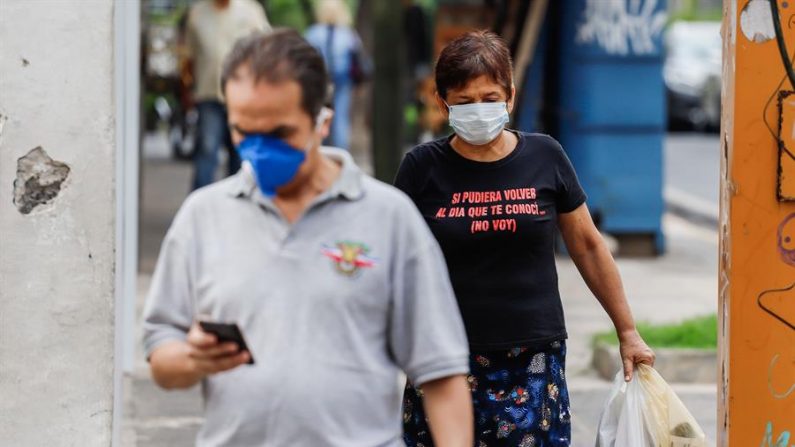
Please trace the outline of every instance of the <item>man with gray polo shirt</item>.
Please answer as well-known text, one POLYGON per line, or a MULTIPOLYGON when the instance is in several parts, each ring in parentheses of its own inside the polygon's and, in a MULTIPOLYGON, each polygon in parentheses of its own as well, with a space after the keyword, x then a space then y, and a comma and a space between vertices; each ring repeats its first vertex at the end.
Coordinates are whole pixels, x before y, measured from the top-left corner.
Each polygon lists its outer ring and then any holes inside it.
POLYGON ((205 422, 196 440, 199 446, 401 446, 401 390, 397 383, 400 370, 421 387, 436 446, 472 446, 473 427, 470 394, 464 375, 468 372, 468 346, 440 249, 410 200, 397 190, 362 174, 345 151, 319 147, 329 128, 330 112, 322 107, 327 77, 321 56, 294 31, 283 30, 241 39, 227 59, 222 80, 233 138, 245 167, 233 177, 194 192, 181 207, 164 241, 144 315, 144 345, 155 381, 164 388, 185 388, 201 382, 205 401, 205 422), (222 343, 197 325, 198 319, 238 324, 250 350, 241 352, 235 343, 222 343))

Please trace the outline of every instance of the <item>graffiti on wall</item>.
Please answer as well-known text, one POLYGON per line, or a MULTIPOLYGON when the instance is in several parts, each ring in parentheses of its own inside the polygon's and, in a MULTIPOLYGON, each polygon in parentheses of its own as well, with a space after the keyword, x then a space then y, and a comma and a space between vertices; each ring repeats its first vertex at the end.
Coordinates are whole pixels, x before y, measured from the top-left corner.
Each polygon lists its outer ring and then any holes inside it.
POLYGON ((790 431, 783 431, 774 443, 774 431, 772 422, 768 422, 766 425, 765 433, 760 447, 791 447, 789 443, 790 439, 790 431))
POLYGON ((780 391, 776 389, 777 386, 774 382, 777 380, 775 379, 777 368, 776 370, 776 366, 781 356, 780 354, 776 354, 772 359, 768 369, 768 389, 771 394, 775 399, 782 400, 787 398, 792 395, 795 391, 795 383, 792 384, 788 389, 780 391))
POLYGON ((780 201, 795 201, 795 92, 789 91, 781 91, 779 94, 779 123, 778 136, 779 162, 778 171, 777 194, 780 201))
POLYGON ((663 3, 657 0, 587 0, 583 14, 583 20, 578 26, 576 38, 578 43, 584 44, 597 43, 607 54, 624 56, 632 54, 637 55, 653 54, 658 50, 655 41, 661 34, 667 19, 667 15, 663 3))
MULTIPOLYGON (((764 291, 757 297, 757 303, 760 309, 779 324, 777 327, 787 330, 795 331, 795 282, 783 287, 764 291)), ((783 400, 795 397, 795 378, 792 373, 792 367, 788 367, 788 362, 795 366, 795 350, 791 350, 787 354, 776 353, 770 361, 767 372, 767 390, 775 400, 783 400)), ((795 267, 795 212, 783 219, 778 227, 776 241, 779 260, 788 266, 795 267)), ((791 432, 786 429, 782 431, 776 439, 773 423, 768 420, 760 447, 790 447, 791 432)))
MULTIPOLYGON (((757 301, 759 307, 771 317, 791 330, 795 331, 795 283, 791 283, 775 289, 766 290, 759 294, 757 301)), ((787 265, 795 268, 795 213, 787 216, 779 225, 777 233, 777 250, 781 261, 787 265)))

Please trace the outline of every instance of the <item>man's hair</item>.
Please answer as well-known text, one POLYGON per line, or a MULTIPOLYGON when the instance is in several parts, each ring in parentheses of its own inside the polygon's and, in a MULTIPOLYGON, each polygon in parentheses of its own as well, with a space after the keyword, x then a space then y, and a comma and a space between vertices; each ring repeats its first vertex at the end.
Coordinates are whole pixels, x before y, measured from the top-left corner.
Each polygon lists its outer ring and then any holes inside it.
POLYGON ((507 97, 511 98, 512 88, 512 62, 509 50, 504 40, 492 32, 486 31, 474 31, 466 34, 454 40, 443 49, 437 61, 435 69, 435 79, 438 93, 443 99, 447 99, 448 90, 462 88, 469 82, 481 76, 487 76, 502 87, 507 97))
POLYGON ((301 105, 304 110, 314 121, 325 102, 328 85, 328 76, 323 58, 315 48, 302 38, 298 32, 292 29, 280 28, 268 33, 257 32, 238 40, 224 61, 221 77, 221 88, 225 93, 225 87, 230 80, 234 79, 239 68, 244 65, 248 66, 254 78, 254 82, 266 81, 276 83, 293 80, 301 87, 301 105))

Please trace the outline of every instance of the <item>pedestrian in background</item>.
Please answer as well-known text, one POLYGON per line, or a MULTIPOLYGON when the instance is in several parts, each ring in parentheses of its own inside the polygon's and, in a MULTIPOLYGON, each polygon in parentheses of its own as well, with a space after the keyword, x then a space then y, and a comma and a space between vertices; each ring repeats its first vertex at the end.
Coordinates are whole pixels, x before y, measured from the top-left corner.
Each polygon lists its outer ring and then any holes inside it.
POLYGON ((144 313, 144 344, 154 380, 165 389, 185 388, 202 383, 206 417, 196 444, 200 446, 401 446, 399 370, 425 391, 425 408, 438 446, 472 447, 472 410, 465 379, 468 368, 468 346, 441 250, 411 201, 395 188, 365 176, 345 150, 320 148, 334 113, 323 107, 328 78, 322 58, 295 30, 281 30, 243 38, 230 53, 221 76, 233 139, 245 165, 234 176, 192 193, 182 206, 164 240, 144 313), (241 351, 236 342, 221 343, 197 323, 198 319, 239 325, 250 351, 241 351))
POLYGON ((223 60, 233 46, 237 39, 256 31, 268 31, 270 27, 262 6, 254 0, 202 0, 191 6, 188 14, 186 26, 185 55, 187 60, 183 65, 183 72, 181 78, 192 95, 183 98, 183 109, 186 113, 194 104, 198 112, 197 131, 195 143, 193 190, 213 183, 218 163, 219 148, 224 145, 229 152, 228 175, 234 174, 240 167, 240 160, 232 145, 227 124, 227 113, 220 90, 220 79, 223 60))
POLYGON ((316 9, 316 23, 308 28, 305 34, 306 39, 322 54, 329 71, 333 88, 333 105, 335 116, 327 143, 338 148, 350 149, 351 113, 351 101, 354 87, 364 81, 369 74, 370 68, 369 57, 364 53, 360 37, 351 25, 351 15, 347 4, 342 0, 319 0, 316 9))
MULTIPOLYGON (((654 354, 637 332, 615 262, 589 214, 584 193, 570 162, 559 143, 550 136, 504 129, 515 99, 510 53, 504 41, 492 32, 471 32, 451 42, 440 54, 435 70, 437 104, 455 133, 450 136, 418 146, 405 156, 394 183, 413 199, 443 249, 470 343, 470 386, 475 410, 476 440, 479 446, 569 446, 571 433, 569 401, 565 375, 565 341, 567 334, 558 286, 554 253, 555 233, 559 230, 572 258, 590 288, 612 320, 618 333, 625 377, 629 381, 636 363, 654 364, 654 354)), ((405 395, 404 439, 409 447, 433 445, 419 389, 408 383, 405 395)))

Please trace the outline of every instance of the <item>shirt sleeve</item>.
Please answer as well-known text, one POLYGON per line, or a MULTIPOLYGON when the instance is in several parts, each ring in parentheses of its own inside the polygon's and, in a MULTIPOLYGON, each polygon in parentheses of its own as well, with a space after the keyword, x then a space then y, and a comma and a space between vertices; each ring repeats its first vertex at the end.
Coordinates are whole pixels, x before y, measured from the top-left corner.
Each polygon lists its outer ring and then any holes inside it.
POLYGON ((416 210, 412 208, 402 212, 411 216, 410 226, 418 237, 409 239, 408 246, 415 247, 405 259, 398 262, 394 270, 392 305, 390 319, 390 350, 395 360, 415 386, 441 378, 469 373, 469 352, 465 330, 449 278, 442 252, 416 210))
POLYGON ((321 51, 319 47, 317 33, 317 25, 310 25, 305 31, 303 37, 314 47, 320 52, 321 51))
POLYGON ((255 24, 256 30, 266 32, 270 32, 272 28, 268 20, 265 12, 262 6, 258 3, 255 5, 256 9, 254 15, 255 24))
POLYGON ((396 187, 411 198, 415 203, 416 191, 416 174, 415 161, 411 153, 409 153, 403 158, 393 183, 395 187, 396 187))
POLYGON ((556 183, 557 187, 556 196, 556 206, 558 213, 568 213, 574 211, 586 201, 587 197, 579 181, 576 173, 568 157, 560 144, 556 141, 552 140, 554 144, 554 150, 556 154, 556 183))
POLYGON ((156 348, 165 342, 176 340, 185 340, 193 319, 193 313, 192 284, 188 259, 185 252, 185 248, 175 236, 171 229, 163 242, 155 271, 152 280, 143 315, 143 343, 147 360, 156 348))

